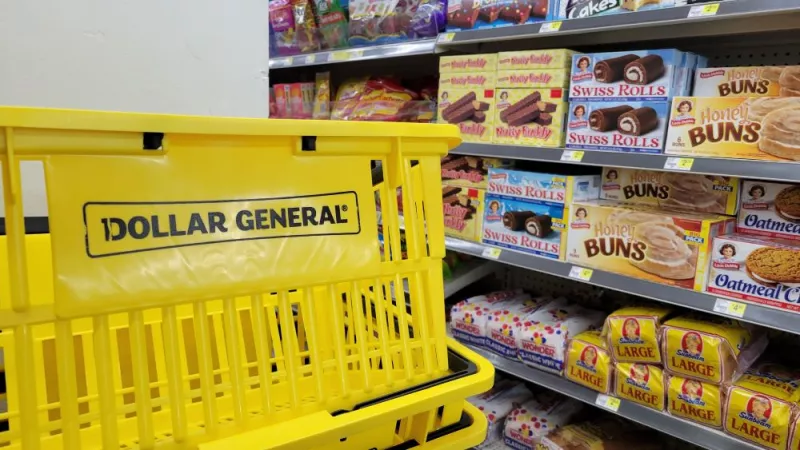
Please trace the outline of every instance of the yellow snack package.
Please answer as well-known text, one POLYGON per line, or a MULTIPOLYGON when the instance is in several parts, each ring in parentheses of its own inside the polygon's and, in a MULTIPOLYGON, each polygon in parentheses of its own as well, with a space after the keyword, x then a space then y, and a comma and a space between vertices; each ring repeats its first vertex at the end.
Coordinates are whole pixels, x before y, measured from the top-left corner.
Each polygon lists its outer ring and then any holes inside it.
POLYGON ((566 362, 567 369, 565 375, 567 379, 602 393, 609 394, 612 386, 613 363, 605 342, 599 331, 586 331, 577 335, 569 341, 567 349, 566 362))
POLYGON ((796 450, 800 449, 800 415, 794 418, 791 428, 790 444, 788 448, 790 450, 796 450))
POLYGON ((659 344, 659 328, 661 323, 673 310, 668 307, 634 307, 621 308, 613 313, 606 318, 606 333, 609 347, 612 351, 612 355, 617 362, 638 362, 656 364, 660 364, 662 360, 659 344))
POLYGON ((722 410, 724 391, 720 386, 692 379, 668 375, 668 403, 667 412, 672 415, 696 422, 709 427, 722 428, 722 410))
POLYGON ((663 369, 658 366, 639 363, 628 363, 620 362, 615 365, 615 396, 632 401, 663 412, 666 399, 665 378, 663 369))
POLYGON ((730 382, 737 368, 749 366, 763 351, 766 346, 766 338, 762 334, 755 339, 751 328, 737 321, 711 316, 701 318, 693 315, 684 315, 665 322, 661 329, 663 362, 666 370, 674 374, 714 383, 730 382))
POLYGON ((752 366, 729 388, 726 400, 724 430, 729 433, 768 449, 786 449, 798 410, 797 402, 800 398, 800 371, 788 369, 778 364, 766 362, 752 366))

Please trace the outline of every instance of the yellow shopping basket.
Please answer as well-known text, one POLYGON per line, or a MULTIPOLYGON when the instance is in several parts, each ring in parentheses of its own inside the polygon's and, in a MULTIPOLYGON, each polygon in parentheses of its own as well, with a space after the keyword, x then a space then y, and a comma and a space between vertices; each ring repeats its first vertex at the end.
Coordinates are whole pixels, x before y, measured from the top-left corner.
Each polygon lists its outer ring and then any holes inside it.
MULTIPOLYGON (((380 420, 387 423, 433 411, 490 387, 491 368, 452 378, 445 332, 441 262, 444 253, 439 172, 439 157, 459 142, 455 127, 428 125, 227 119, 14 108, 0 108, 0 140, 7 233, 0 305, 0 345, 4 353, 8 391, 8 431, 0 433, 0 444, 17 448, 190 448, 260 432, 259 448, 316 448, 361 433, 380 420), (19 161, 32 159, 44 161, 51 236, 24 236, 19 161), (376 210, 380 203, 389 247, 399 249, 398 213, 393 193, 402 184, 408 253, 378 251, 376 210), (407 281, 412 292, 409 307, 396 305, 386 293, 407 281), (385 187, 374 196, 369 167, 381 161, 385 187), (412 177, 411 164, 418 165, 424 176, 412 177)), ((448 420, 430 419, 417 433, 447 425, 448 420)))

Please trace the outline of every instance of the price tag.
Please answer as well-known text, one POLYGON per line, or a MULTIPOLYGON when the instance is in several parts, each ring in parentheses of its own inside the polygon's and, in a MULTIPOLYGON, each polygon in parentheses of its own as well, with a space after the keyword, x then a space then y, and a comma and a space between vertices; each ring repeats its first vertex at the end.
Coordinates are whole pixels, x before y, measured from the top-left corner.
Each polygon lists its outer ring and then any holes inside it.
POLYGON ((746 308, 746 304, 729 300, 721 299, 716 299, 715 304, 713 310, 716 312, 740 318, 742 318, 745 312, 746 308))
POLYGON ((355 57, 359 57, 364 51, 336 51, 331 54, 329 61, 347 61, 355 57))
POLYGON ((716 15, 720 7, 719 3, 714 3, 716 4, 699 5, 691 7, 688 14, 688 18, 701 17, 708 16, 712 16, 716 15))
POLYGON ((501 253, 501 249, 493 247, 488 247, 484 249, 482 253, 482 257, 492 259, 497 259, 500 257, 501 253))
POLYGON ((549 22, 543 23, 540 27, 539 33, 550 33, 559 31, 562 24, 562 22, 560 21, 556 21, 552 22, 549 22))
POLYGON ((438 38, 438 42, 441 43, 445 43, 450 42, 454 39, 455 35, 455 33, 451 32, 447 33, 439 34, 438 38))
POLYGON ((574 150, 564 150, 561 156, 561 161, 577 162, 581 162, 584 155, 584 151, 574 150))
POLYGON ((598 394, 595 404, 599 406, 605 408, 614 412, 617 412, 620 406, 621 402, 618 398, 602 394, 598 394))
POLYGON ((297 56, 291 57, 290 61, 290 65, 294 66, 295 65, 303 65, 308 63, 308 56, 302 55, 304 56, 297 56))
POLYGON ((692 158, 688 158, 668 157, 664 165, 664 169, 668 170, 685 171, 691 171, 693 165, 694 159, 692 158))
POLYGON ((569 277, 577 279, 584 281, 590 281, 593 273, 592 269, 583 268, 578 266, 573 266, 570 271, 569 277))

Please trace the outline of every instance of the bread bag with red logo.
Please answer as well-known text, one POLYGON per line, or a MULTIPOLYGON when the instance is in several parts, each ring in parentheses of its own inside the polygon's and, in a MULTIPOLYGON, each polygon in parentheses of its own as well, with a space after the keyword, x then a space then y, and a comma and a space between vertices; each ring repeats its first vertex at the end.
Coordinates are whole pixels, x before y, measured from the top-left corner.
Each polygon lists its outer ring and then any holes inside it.
POLYGON ((490 314, 507 303, 515 301, 520 302, 529 300, 530 296, 519 289, 514 290, 493 292, 485 295, 473 297, 462 301, 451 307, 451 330, 453 337, 463 342, 480 347, 485 347, 486 325, 487 319, 490 314))
POLYGON ((552 301, 552 297, 537 297, 503 304, 502 308, 496 309, 487 317, 485 347, 491 351, 505 357, 516 359, 518 355, 518 349, 516 339, 516 335, 521 328, 526 317, 538 310, 542 306, 552 301))
POLYGON ((731 381, 737 371, 741 374, 763 352, 767 343, 766 336, 752 327, 735 320, 719 317, 690 314, 668 320, 661 328, 661 339, 663 362, 666 370, 674 374, 707 382, 718 384, 731 381))
POLYGON ((549 392, 529 401, 509 413, 504 427, 504 443, 511 448, 533 448, 541 442, 542 437, 561 426, 566 425, 584 406, 576 400, 568 398, 549 392))
POLYGON ((689 378, 671 375, 667 375, 667 381, 668 391, 667 410, 669 414, 689 420, 713 428, 722 428, 723 417, 722 412, 724 403, 725 387, 689 378))
POLYGON ((523 383, 506 379, 502 379, 498 378, 491 390, 485 393, 469 398, 468 401, 482 411, 486 417, 488 424, 486 441, 492 441, 501 440, 505 418, 513 410, 517 408, 527 401, 533 398, 533 395, 523 383))
POLYGON ((659 345, 659 329, 662 322, 673 310, 666 306, 656 306, 642 307, 632 306, 619 309, 607 317, 604 330, 615 361, 622 362, 637 362, 655 364, 661 363, 661 355, 659 345))
POLYGON ((613 362, 607 347, 606 342, 601 335, 600 331, 590 330, 581 333, 569 340, 567 344, 565 377, 574 382, 605 394, 610 393, 612 386, 613 372, 613 362))
POLYGON ((648 364, 618 362, 615 366, 615 384, 614 395, 656 410, 663 411, 666 400, 666 391, 664 371, 660 366, 648 364))

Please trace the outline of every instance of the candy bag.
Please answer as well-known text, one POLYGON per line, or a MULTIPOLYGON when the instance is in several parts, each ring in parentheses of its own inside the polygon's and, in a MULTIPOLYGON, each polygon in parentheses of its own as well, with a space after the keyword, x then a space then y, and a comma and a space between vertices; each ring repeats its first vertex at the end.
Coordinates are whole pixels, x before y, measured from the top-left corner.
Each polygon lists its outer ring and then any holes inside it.
POLYGON ((274 35, 275 47, 277 54, 282 56, 296 54, 300 52, 296 44, 295 35, 295 24, 294 15, 291 4, 288 0, 272 0, 269 4, 269 19, 274 35))
POLYGON ((345 11, 338 0, 315 0, 315 5, 322 38, 323 46, 328 49, 345 48, 348 44, 348 26, 345 11))

